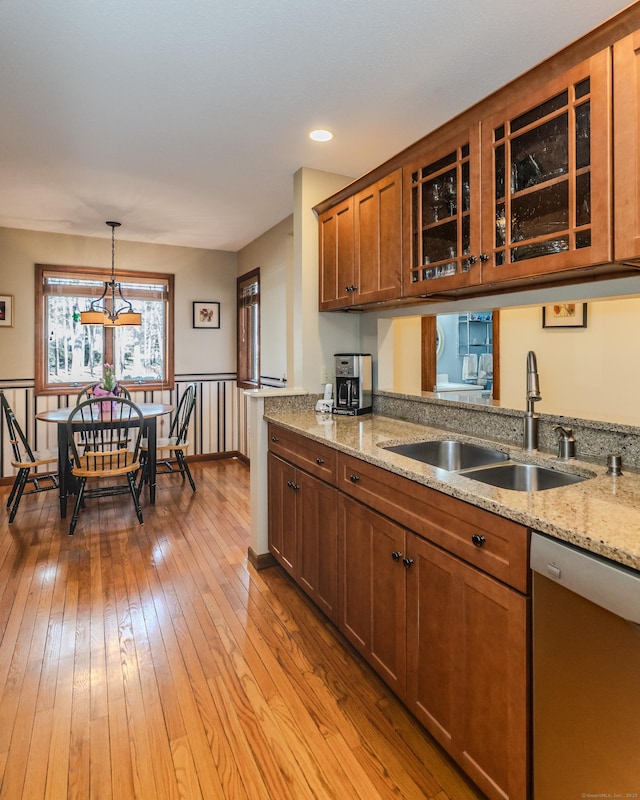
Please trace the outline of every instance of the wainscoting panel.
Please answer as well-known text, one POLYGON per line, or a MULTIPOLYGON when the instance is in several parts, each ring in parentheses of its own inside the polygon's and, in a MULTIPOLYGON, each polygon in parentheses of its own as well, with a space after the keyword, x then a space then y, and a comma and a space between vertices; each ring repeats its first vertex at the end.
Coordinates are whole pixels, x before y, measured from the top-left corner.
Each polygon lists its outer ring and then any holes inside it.
MULTIPOLYGON (((216 374, 176 375, 176 388, 172 391, 135 392, 135 387, 130 389, 134 402, 146 402, 169 403, 176 407, 187 383, 196 382, 196 403, 189 436, 189 455, 205 455, 238 452, 248 457, 248 438, 246 430, 246 399, 243 391, 237 387, 235 373, 216 374)), ((35 417, 37 413, 70 405, 75 402, 75 395, 52 395, 35 397, 32 380, 2 380, 0 386, 34 449, 54 449, 58 446, 56 425, 37 421, 35 417)), ((0 477, 12 476, 16 473, 11 466, 11 448, 4 419, 2 419, 0 429, 0 477)), ((167 436, 173 415, 166 415, 158 420, 158 436, 167 436)))

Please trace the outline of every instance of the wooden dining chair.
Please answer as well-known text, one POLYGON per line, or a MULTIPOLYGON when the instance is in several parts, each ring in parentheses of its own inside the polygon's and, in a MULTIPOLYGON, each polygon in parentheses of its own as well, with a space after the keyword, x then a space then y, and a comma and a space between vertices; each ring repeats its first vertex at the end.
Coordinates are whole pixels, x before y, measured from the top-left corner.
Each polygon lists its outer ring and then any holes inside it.
MULTIPOLYGON (((188 433, 191 419, 196 402, 196 383, 189 383, 180 399, 176 413, 172 421, 168 437, 158 439, 156 446, 156 475, 171 473, 181 474, 183 482, 186 476, 194 492, 196 487, 186 459, 186 452, 189 446, 188 433)), ((138 490, 141 490, 143 482, 147 482, 149 478, 146 466, 148 445, 147 440, 143 438, 141 445, 141 457, 143 464, 138 490)))
POLYGON ((70 536, 74 533, 81 508, 85 499, 130 494, 132 498, 139 523, 143 522, 136 483, 136 477, 140 467, 140 443, 142 435, 143 415, 139 408, 128 398, 119 397, 107 402, 100 398, 92 398, 74 407, 67 422, 67 432, 73 459, 71 471, 78 482, 78 492, 69 531, 70 536))
POLYGON ((14 521, 21 499, 23 495, 58 489, 58 476, 57 472, 58 456, 57 451, 33 451, 16 418, 14 413, 5 396, 4 392, 0 389, 0 400, 7 426, 13 456, 11 460, 11 466, 18 470, 13 486, 7 500, 6 507, 11 508, 9 518, 10 524, 14 521), (51 464, 57 465, 55 470, 48 469, 51 464), (39 471, 42 467, 47 467, 44 472, 39 471), (30 485, 30 489, 25 488, 30 485))

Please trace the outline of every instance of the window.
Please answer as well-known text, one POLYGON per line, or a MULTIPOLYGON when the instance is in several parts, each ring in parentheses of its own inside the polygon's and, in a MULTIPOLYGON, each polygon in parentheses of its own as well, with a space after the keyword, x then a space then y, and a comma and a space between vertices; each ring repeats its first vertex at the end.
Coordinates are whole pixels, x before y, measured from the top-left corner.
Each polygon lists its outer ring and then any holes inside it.
POLYGON ((83 325, 80 321, 80 312, 89 308, 90 302, 103 294, 104 282, 110 280, 110 271, 101 269, 36 265, 36 303, 35 386, 36 394, 59 394, 75 392, 79 386, 101 380, 104 362, 114 364, 118 380, 141 389, 170 388, 173 384, 173 275, 119 270, 117 275, 124 295, 142 315, 142 326, 104 327, 100 325, 83 325))
POLYGON ((260 383, 260 270, 258 268, 237 279, 237 382, 241 387, 250 388, 259 387, 260 383))

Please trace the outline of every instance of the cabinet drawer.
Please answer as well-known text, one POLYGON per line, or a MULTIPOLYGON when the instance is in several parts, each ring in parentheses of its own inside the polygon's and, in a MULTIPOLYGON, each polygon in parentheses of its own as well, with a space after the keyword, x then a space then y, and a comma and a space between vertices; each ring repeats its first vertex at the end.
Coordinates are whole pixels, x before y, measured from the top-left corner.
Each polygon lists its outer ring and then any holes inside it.
POLYGON ((340 453, 338 463, 338 488, 393 520, 502 581, 524 593, 528 593, 529 581, 528 558, 529 533, 526 527, 360 460, 340 453))
POLYGON ((337 465, 337 452, 333 449, 306 437, 270 423, 268 427, 269 451, 329 483, 335 485, 337 465))

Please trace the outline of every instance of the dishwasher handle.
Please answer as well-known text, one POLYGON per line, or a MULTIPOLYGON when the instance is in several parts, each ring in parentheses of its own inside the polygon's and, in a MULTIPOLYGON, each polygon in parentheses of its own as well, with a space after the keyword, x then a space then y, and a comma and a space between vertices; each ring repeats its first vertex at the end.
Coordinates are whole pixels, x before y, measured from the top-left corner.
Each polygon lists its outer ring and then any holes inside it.
POLYGON ((631 569, 594 554, 539 533, 533 532, 531 538, 530 562, 532 570, 618 616, 636 624, 640 624, 640 572, 631 569))

